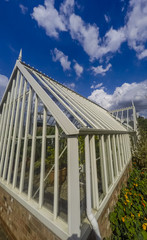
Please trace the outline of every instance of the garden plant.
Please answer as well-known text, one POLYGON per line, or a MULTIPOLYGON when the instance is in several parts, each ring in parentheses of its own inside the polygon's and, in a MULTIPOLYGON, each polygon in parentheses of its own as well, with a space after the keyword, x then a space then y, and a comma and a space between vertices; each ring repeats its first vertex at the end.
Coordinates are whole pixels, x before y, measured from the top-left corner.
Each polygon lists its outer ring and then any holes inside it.
POLYGON ((138 121, 138 127, 139 135, 136 148, 133 153, 132 166, 132 171, 130 172, 130 176, 127 185, 122 188, 118 201, 112 213, 110 213, 110 221, 111 225, 112 233, 111 239, 122 240, 132 239, 139 240, 147 240, 147 119, 139 118, 138 121))

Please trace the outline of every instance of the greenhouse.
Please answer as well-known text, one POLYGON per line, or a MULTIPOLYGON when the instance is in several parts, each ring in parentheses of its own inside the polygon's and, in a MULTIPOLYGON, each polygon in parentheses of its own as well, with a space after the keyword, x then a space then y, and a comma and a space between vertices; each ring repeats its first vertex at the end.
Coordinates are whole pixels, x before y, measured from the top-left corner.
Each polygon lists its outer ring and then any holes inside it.
POLYGON ((60 239, 67 239, 72 236, 76 235, 79 239, 85 239, 84 235, 89 227, 93 228, 100 239, 99 227, 97 221, 108 200, 128 165, 131 159, 130 133, 134 132, 118 121, 106 110, 89 100, 85 98, 49 77, 23 62, 22 63, 21 54, 16 62, 7 87, 0 105, 0 186, 18 201, 23 206, 27 209, 60 239))

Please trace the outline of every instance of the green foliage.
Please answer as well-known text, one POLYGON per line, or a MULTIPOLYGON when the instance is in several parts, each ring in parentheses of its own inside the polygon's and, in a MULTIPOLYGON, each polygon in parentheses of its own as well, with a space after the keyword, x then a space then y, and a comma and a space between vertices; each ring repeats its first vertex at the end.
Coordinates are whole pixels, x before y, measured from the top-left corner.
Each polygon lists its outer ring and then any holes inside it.
POLYGON ((143 168, 147 168, 147 119, 142 118, 144 117, 139 117, 138 120, 138 129, 139 135, 137 143, 135 150, 133 154, 133 158, 134 158, 137 164, 137 165, 140 169, 143 168))
MULTIPOLYGON (((45 166, 48 172, 48 169, 51 169, 54 164, 55 154, 55 139, 54 137, 52 138, 47 138, 46 141, 46 153, 45 166)), ((60 158, 59 163, 59 168, 63 168, 67 166, 67 149, 64 151, 63 151, 65 148, 67 144, 67 139, 64 137, 60 137, 59 144, 59 155, 63 152, 63 153, 60 158)), ((41 156, 42 142, 42 138, 36 141, 36 152, 35 157, 36 159, 35 164, 35 169, 38 169, 39 171, 41 164, 41 156)), ((47 126, 47 130, 46 132, 47 136, 55 135, 55 127, 53 126, 47 126)), ((37 136, 42 136, 42 127, 37 127, 37 136)), ((63 132, 61 128, 60 127, 59 131, 61 135, 63 132)))
POLYGON ((111 228, 113 233, 111 239, 124 240, 128 239, 143 240, 147 240, 147 170, 147 129, 147 119, 140 117, 138 119, 138 128, 139 136, 136 148, 133 154, 133 170, 128 180, 127 187, 123 187, 118 201, 114 210, 110 215, 111 228))
POLYGON ((85 162, 85 137, 83 136, 78 136, 78 142, 79 146, 78 144, 79 148, 79 164, 84 164, 85 162))
POLYGON ((110 213, 110 217, 111 227, 113 232, 112 237, 112 239, 122 240, 123 239, 134 239, 139 240, 137 239, 143 240, 147 239, 147 187, 146 189, 147 183, 147 173, 142 171, 143 170, 134 169, 129 178, 127 187, 123 187, 118 201, 114 210, 114 212, 110 213))

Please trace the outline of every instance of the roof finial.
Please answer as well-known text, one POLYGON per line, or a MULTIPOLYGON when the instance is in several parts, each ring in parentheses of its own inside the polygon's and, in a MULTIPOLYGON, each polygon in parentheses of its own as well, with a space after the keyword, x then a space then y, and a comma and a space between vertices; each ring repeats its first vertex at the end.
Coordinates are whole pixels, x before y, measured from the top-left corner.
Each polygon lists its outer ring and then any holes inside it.
POLYGON ((20 51, 18 59, 20 61, 22 61, 22 49, 20 49, 20 51))

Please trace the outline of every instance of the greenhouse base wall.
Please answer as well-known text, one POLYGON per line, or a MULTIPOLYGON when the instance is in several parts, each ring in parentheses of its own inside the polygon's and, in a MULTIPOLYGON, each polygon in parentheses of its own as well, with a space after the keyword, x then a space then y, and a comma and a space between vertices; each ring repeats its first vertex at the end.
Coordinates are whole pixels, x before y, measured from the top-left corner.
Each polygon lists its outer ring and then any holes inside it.
MULTIPOLYGON (((117 203, 121 188, 122 188, 122 186, 127 184, 127 180, 128 180, 130 173, 131 168, 132 170, 132 161, 131 161, 125 170, 125 171, 122 176, 114 190, 106 204, 102 212, 99 217, 98 221, 100 232, 102 239, 110 237, 112 233, 109 218, 109 213, 113 211, 116 204, 117 203)), ((96 240, 95 234, 92 230, 88 238, 88 240, 96 240)))
MULTIPOLYGON (((1 187, 0 188, 0 223, 2 223, 7 231, 8 235, 11 235, 10 240, 62 240, 58 237, 52 232, 42 223, 25 208, 16 200, 8 193, 1 187)), ((113 211, 115 205, 118 199, 122 185, 126 185, 132 165, 132 163, 130 162, 119 181, 113 192, 107 202, 102 212, 99 217, 98 222, 102 239, 105 237, 110 237, 111 233, 111 229, 109 219, 109 213, 113 211)), ((96 240, 95 235, 92 230, 87 240, 96 240)))
POLYGON ((7 239, 14 240, 61 240, 53 233, 43 224, 26 209, 18 202, 7 193, 4 189, 0 187, 0 224, 2 223, 3 226, 7 232, 8 236, 10 236, 11 237, 7 239))

